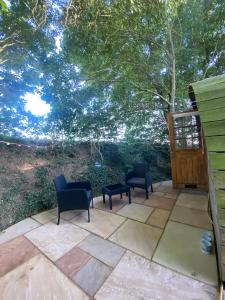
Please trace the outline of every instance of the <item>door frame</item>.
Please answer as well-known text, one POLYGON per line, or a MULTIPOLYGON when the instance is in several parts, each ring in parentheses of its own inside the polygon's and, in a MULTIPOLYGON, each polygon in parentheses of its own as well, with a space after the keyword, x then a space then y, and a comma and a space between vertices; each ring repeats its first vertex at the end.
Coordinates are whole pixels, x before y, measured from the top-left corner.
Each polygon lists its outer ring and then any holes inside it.
POLYGON ((198 116, 199 112, 196 110, 188 110, 190 111, 175 113, 169 112, 168 115, 168 123, 169 135, 170 145, 171 167, 172 175, 173 187, 176 188, 185 188, 186 185, 188 186, 188 182, 187 184, 182 184, 178 183, 177 172, 178 168, 176 158, 176 153, 181 151, 194 154, 195 152, 199 154, 200 150, 202 154, 202 156, 206 159, 202 158, 205 160, 206 168, 206 180, 207 184, 196 184, 196 187, 201 188, 208 188, 208 183, 207 178, 208 174, 207 169, 207 157, 205 149, 204 134, 203 136, 202 125, 201 127, 200 142, 199 140, 200 145, 199 148, 195 149, 196 148, 178 149, 176 148, 175 139, 174 121, 176 118, 192 116, 198 116))

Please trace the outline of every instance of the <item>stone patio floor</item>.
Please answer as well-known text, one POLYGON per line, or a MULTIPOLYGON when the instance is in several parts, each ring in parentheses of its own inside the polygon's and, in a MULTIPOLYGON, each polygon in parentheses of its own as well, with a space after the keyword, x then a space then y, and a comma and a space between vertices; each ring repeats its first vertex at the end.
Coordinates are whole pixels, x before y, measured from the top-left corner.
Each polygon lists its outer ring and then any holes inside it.
POLYGON ((107 201, 103 204, 101 196, 94 199, 94 209, 91 209, 91 222, 87 223, 87 212, 70 211, 61 214, 61 223, 57 227, 56 220, 57 209, 53 209, 28 218, 10 227, 0 234, 0 295, 1 300, 24 299, 58 299, 62 300, 73 299, 119 300, 160 299, 164 300, 175 299, 204 300, 217 298, 217 277, 215 253, 211 255, 204 255, 200 249, 200 241, 202 233, 206 230, 212 230, 211 220, 208 215, 208 196, 204 191, 192 190, 174 190, 170 181, 154 184, 154 191, 147 201, 143 190, 135 189, 132 193, 132 204, 129 205, 127 198, 113 197, 113 211, 109 210, 107 201))

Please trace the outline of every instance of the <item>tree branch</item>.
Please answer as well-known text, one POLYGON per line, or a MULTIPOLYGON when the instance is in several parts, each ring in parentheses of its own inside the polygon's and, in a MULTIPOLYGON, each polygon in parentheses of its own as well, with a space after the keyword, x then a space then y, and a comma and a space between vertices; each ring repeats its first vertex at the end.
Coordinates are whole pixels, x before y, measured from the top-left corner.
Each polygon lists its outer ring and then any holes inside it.
POLYGON ((137 84, 132 83, 133 86, 140 90, 144 92, 150 93, 156 96, 157 96, 169 105, 171 105, 169 101, 163 96, 155 91, 144 88, 141 87, 136 85, 137 84))
MULTIPOLYGON (((208 64, 203 75, 203 79, 205 79, 206 76, 208 71, 209 70, 211 66, 210 67, 210 62, 208 62, 208 64)), ((218 43, 219 43, 219 39, 217 39, 214 50, 212 55, 212 59, 217 51, 218 43)))

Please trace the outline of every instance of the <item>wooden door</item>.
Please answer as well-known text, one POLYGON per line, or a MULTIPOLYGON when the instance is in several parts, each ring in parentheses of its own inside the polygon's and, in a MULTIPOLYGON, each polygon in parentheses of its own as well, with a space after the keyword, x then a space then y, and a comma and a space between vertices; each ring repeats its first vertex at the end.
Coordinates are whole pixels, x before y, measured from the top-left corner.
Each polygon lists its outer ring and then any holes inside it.
POLYGON ((170 113, 168 118, 169 122, 170 143, 171 149, 171 154, 172 174, 173 184, 174 188, 178 188, 189 187, 207 188, 208 184, 207 165, 207 160, 201 124, 198 112, 196 111, 189 111, 191 112, 177 113, 170 113))

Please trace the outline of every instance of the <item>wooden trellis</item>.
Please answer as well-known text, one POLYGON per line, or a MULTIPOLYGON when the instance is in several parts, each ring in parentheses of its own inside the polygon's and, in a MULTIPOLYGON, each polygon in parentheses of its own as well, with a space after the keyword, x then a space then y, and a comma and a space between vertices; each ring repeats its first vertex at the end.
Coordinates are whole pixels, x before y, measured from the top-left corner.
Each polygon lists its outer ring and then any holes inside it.
POLYGON ((196 110, 192 110, 187 112, 177 113, 170 113, 168 118, 169 122, 170 144, 171 152, 172 174, 173 184, 174 188, 183 188, 187 187, 196 188, 208 188, 207 163, 206 154, 201 124, 198 111, 196 110))

